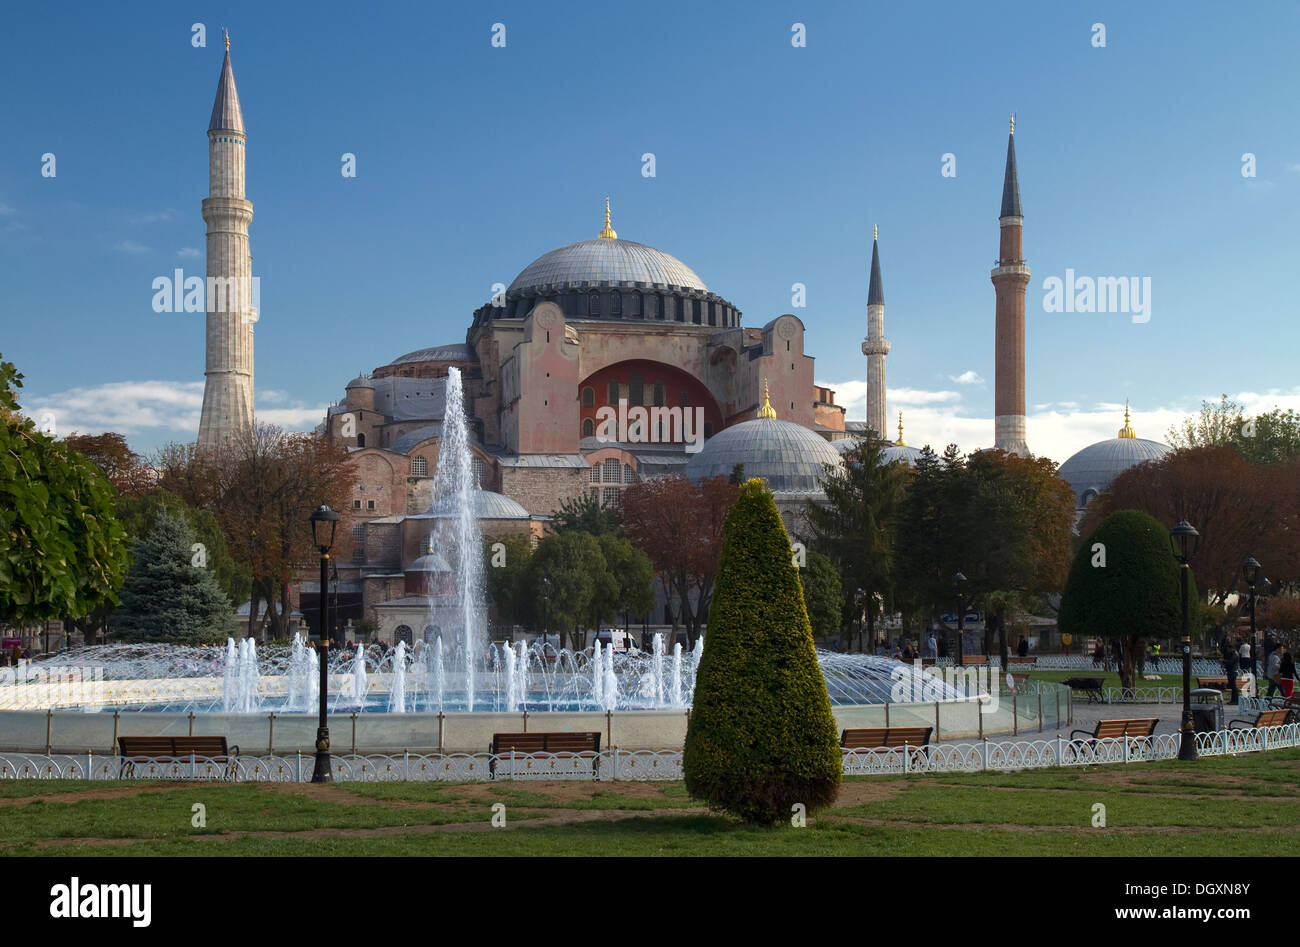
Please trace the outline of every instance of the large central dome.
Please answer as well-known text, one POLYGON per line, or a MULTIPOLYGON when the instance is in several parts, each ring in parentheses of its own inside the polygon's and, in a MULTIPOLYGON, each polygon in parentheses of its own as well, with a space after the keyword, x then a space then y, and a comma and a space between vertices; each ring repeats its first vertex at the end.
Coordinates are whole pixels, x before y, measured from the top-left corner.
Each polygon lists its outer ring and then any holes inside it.
POLYGON ((643 244, 620 239, 596 238, 575 243, 550 251, 534 261, 521 272, 510 285, 507 292, 573 284, 632 283, 707 291, 707 287, 692 269, 671 255, 643 244))

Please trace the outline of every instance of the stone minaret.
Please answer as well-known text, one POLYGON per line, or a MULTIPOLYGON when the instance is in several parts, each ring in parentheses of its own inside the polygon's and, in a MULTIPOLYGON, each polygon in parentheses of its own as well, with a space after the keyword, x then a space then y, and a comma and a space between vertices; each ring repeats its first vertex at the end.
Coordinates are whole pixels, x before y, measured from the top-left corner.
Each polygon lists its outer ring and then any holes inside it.
POLYGON ((1029 457, 1026 439, 1025 331, 1025 292, 1030 279, 1030 271, 1022 255, 1022 214, 1014 146, 1014 114, 1011 119, 1000 218, 1000 250, 997 266, 990 272, 996 296, 995 360, 995 449, 1029 457))
POLYGON ((867 335, 861 346, 861 351, 867 359, 866 425, 881 439, 885 439, 886 423, 886 401, 885 356, 890 352, 890 343, 884 339, 883 327, 884 299, 878 249, 878 229, 873 228, 873 248, 867 308, 868 316, 867 335))
POLYGON ((245 130, 229 55, 229 36, 208 131, 209 149, 209 197, 202 202, 202 214, 207 224, 206 347, 206 380, 198 440, 199 450, 211 450, 250 435, 253 427, 254 390, 253 324, 257 318, 251 295, 251 257, 248 231, 253 212, 252 204, 245 199, 245 130))

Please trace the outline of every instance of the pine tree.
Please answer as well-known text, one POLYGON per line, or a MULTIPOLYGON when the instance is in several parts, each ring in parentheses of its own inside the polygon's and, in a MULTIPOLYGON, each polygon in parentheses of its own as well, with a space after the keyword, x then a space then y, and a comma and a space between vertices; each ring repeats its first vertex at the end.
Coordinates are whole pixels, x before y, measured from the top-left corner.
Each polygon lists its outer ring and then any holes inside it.
POLYGON ((159 515, 151 531, 134 545, 134 559, 121 593, 122 606, 111 615, 110 624, 113 632, 126 640, 191 644, 217 642, 235 633, 235 618, 229 601, 221 590, 214 572, 194 564, 194 534, 180 515, 168 511, 159 515))
POLYGON ((843 771, 835 721, 814 646, 799 576, 792 560, 790 543, 771 493, 759 479, 746 482, 726 521, 717 585, 698 673, 682 761, 688 793, 754 824, 771 824, 790 817, 793 805, 802 804, 809 813, 834 800, 843 771))

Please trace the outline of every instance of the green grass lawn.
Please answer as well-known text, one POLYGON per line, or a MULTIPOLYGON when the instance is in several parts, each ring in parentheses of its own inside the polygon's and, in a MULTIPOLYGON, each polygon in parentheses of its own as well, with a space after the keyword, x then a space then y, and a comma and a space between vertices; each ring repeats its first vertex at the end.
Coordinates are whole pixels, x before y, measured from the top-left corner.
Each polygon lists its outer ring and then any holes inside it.
POLYGON ((0 783, 0 855, 198 855, 231 856, 306 855, 473 855, 478 856, 631 855, 1157 855, 1291 855, 1300 843, 1300 749, 1241 757, 1020 772, 847 778, 834 807, 809 817, 806 827, 746 827, 689 799, 681 783, 584 782, 261 784, 155 782, 17 781, 0 783), (193 825, 196 803, 205 808, 206 826, 193 825), (1098 804, 1105 808, 1105 827, 1093 827, 1098 804), (505 817, 505 827, 492 826, 493 811, 505 817))
MULTIPOLYGON (((1072 670, 1036 670, 1029 672, 1027 676, 1031 680, 1055 683, 1060 683, 1070 678, 1080 677, 1095 678, 1099 677, 1103 679, 1103 687, 1120 688, 1120 675, 1116 672, 1107 672, 1102 669, 1089 668, 1072 670)), ((1166 659, 1162 663, 1162 669, 1159 680, 1146 680, 1140 673, 1136 683, 1138 687, 1182 687, 1181 669, 1176 674, 1170 670, 1171 663, 1166 659)), ((1011 672, 1016 677, 1022 676, 1013 668, 1011 672)), ((1193 675, 1193 687, 1196 684, 1193 675)))

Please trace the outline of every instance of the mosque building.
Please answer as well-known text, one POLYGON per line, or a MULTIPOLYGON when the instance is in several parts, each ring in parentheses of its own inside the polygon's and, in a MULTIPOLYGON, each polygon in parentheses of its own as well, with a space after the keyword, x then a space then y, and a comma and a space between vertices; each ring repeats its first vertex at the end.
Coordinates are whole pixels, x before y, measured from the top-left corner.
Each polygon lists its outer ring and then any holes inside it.
MULTIPOLYGON (((338 609, 342 618, 377 618, 384 638, 410 638, 447 566, 427 539, 440 512, 432 495, 452 368, 461 374, 478 497, 475 510, 486 536, 540 536, 560 505, 589 493, 611 505, 630 484, 658 475, 729 476, 737 467, 768 482, 791 534, 803 533, 802 510, 822 496, 818 481, 860 434, 887 437, 884 301, 878 230, 873 236, 863 353, 867 367, 867 421, 847 424, 833 391, 814 383, 814 357, 805 351, 805 324, 793 314, 777 314, 758 327, 743 326, 739 309, 682 261, 662 250, 618 236, 606 198, 603 225, 594 237, 548 251, 523 268, 505 290, 474 311, 464 341, 417 349, 353 378, 318 430, 346 445, 359 478, 342 522, 348 549, 338 562, 338 609)), ((1000 253, 991 277, 995 290, 996 448, 1028 455, 1025 436, 1024 297, 1030 274, 1021 246, 1023 225, 1012 122, 999 220, 1000 253)), ((210 196, 205 201, 208 279, 250 279, 249 237, 253 206, 245 197, 246 131, 234 80, 228 40, 209 126, 210 196)), ((257 319, 246 298, 207 314, 206 385, 198 446, 213 450, 253 429, 253 324, 257 319)), ((1107 484, 1118 466, 1164 447, 1128 436, 1123 447, 1092 445, 1061 469, 1084 502, 1107 484)), ((905 443, 900 413, 897 442, 884 444, 886 460, 914 464, 919 451, 905 443)), ((303 611, 312 614, 318 583, 307 577, 297 584, 303 611)))

